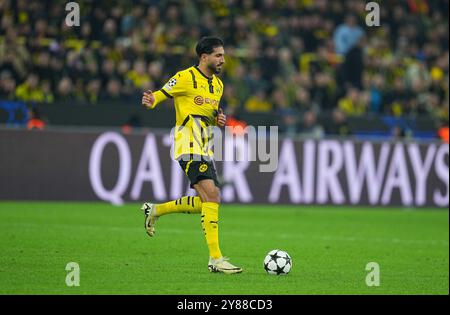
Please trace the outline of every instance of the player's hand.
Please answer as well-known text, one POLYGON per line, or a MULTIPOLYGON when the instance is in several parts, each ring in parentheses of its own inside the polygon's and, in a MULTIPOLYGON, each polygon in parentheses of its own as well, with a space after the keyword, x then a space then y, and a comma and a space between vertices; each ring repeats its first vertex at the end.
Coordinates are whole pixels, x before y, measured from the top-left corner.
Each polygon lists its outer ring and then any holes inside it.
POLYGON ((219 108, 218 112, 217 121, 217 125, 220 127, 224 127, 226 123, 226 116, 223 112, 223 110, 219 108))
POLYGON ((141 100, 142 105, 143 105, 147 108, 152 108, 155 101, 155 98, 152 92, 153 91, 148 90, 143 93, 142 102, 141 100))

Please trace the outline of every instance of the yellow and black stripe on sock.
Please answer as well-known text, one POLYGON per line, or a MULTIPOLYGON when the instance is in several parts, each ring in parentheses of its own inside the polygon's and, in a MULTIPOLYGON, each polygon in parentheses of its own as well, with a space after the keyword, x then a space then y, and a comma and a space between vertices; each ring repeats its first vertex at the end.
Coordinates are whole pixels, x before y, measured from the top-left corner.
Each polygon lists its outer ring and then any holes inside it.
POLYGON ((223 256, 222 255, 219 246, 219 242, 218 233, 219 229, 218 224, 218 214, 219 204, 212 202, 202 202, 201 218, 202 226, 205 236, 207 244, 209 250, 209 254, 213 259, 217 259, 223 256))
POLYGON ((188 196, 183 196, 181 198, 161 204, 156 205, 156 214, 158 217, 164 215, 172 213, 185 213, 192 214, 201 213, 202 209, 202 203, 200 197, 188 196))

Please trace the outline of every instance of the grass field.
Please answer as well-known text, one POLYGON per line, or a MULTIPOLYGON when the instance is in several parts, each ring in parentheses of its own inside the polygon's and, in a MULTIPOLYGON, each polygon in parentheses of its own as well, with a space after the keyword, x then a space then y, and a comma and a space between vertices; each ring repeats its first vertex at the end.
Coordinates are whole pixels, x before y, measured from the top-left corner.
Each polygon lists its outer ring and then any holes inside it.
POLYGON ((142 215, 137 204, 115 207, 104 203, 0 202, 0 294, 246 294, 449 294, 449 214, 447 210, 413 210, 370 208, 342 208, 268 205, 262 206, 225 205, 221 207, 220 232, 222 252, 234 263, 244 268, 244 273, 236 275, 210 274, 207 268, 207 248, 202 234, 199 216, 183 214, 169 215, 158 220, 155 238, 149 238, 144 231, 142 215), (288 276, 269 276, 263 270, 262 261, 269 250, 278 248, 286 250, 293 258, 293 269, 288 276), (67 272, 65 268, 68 262, 77 262, 80 267, 80 287, 68 287, 65 283, 67 272), (365 284, 367 262, 379 263, 381 286, 369 287, 365 284))

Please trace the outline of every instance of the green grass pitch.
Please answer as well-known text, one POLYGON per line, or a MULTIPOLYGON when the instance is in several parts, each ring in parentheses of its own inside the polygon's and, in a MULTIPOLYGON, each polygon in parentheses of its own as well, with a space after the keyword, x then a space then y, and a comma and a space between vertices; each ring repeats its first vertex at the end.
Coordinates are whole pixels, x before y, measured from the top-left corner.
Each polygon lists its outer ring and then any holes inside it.
POLYGON ((50 202, 0 202, 0 294, 212 294, 264 295, 271 294, 449 294, 449 219, 447 210, 408 210, 388 208, 354 208, 268 205, 260 206, 238 205, 222 205, 220 215, 221 250, 234 263, 243 267, 244 273, 236 275, 210 274, 207 268, 207 250, 198 215, 176 214, 163 217, 157 222, 155 238, 149 238, 144 231, 143 217, 138 204, 128 204, 120 208, 102 203, 50 202), (271 249, 284 249, 293 258, 293 269, 288 276, 272 276, 265 273, 262 264, 265 254, 271 249), (71 261, 80 265, 80 287, 66 287, 66 265, 71 261), (368 273, 365 268, 368 262, 377 262, 380 267, 380 287, 367 287, 365 280, 368 273))

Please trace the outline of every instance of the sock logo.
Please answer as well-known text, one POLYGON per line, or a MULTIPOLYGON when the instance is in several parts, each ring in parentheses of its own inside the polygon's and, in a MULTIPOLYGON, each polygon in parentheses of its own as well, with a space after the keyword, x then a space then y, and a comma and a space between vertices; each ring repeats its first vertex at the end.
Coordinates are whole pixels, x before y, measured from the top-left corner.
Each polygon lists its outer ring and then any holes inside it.
POLYGON ((201 164, 199 167, 199 171, 203 173, 204 172, 208 169, 208 165, 206 164, 201 164))

